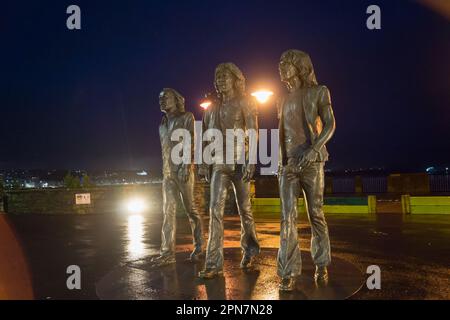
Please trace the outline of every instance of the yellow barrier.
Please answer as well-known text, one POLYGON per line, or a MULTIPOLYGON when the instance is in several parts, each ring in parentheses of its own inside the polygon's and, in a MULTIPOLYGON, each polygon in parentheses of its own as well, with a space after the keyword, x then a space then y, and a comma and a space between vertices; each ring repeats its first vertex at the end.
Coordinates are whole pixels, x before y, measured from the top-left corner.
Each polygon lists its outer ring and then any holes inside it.
MULTIPOLYGON (((366 204, 346 204, 348 198, 343 198, 337 201, 339 202, 344 204, 325 204, 323 208, 325 213, 350 213, 373 214, 376 212, 376 196, 368 196, 366 204)), ((274 216, 279 216, 281 209, 281 204, 279 198, 254 198, 250 201, 252 202, 252 206, 255 216, 262 217, 266 216, 267 217, 271 215, 274 216)), ((298 198, 298 204, 297 208, 299 213, 306 213, 305 202, 303 198, 298 198)), ((336 202, 336 199, 333 201, 336 202)))
POLYGON ((415 197, 407 195, 402 195, 402 207, 403 213, 410 214, 450 214, 450 196, 439 196, 419 197, 415 197))

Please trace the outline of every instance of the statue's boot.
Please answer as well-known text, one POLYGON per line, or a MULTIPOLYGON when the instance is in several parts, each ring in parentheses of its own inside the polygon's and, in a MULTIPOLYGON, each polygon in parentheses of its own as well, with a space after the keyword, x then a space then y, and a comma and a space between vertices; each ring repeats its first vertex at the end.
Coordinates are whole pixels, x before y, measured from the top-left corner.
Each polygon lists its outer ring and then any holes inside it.
POLYGON ((189 260, 192 262, 196 262, 200 261, 200 260, 204 255, 201 248, 195 248, 191 254, 189 260))
POLYGON ((247 255, 244 255, 240 263, 240 268, 244 269, 248 269, 252 267, 254 258, 256 256, 252 255, 254 256, 247 255))
POLYGON ((150 262, 153 267, 159 267, 176 263, 176 261, 175 256, 171 255, 160 255, 160 256, 153 258, 150 262))
POLYGON ((293 277, 290 277, 286 278, 282 278, 279 285, 279 289, 280 291, 289 292, 293 291, 295 287, 295 278, 293 277))
POLYGON ((198 273, 198 277, 204 279, 212 279, 223 275, 223 270, 213 269, 204 269, 198 273))
POLYGON ((328 280, 328 274, 327 267, 324 267, 316 266, 314 277, 315 281, 318 282, 327 282, 328 280))

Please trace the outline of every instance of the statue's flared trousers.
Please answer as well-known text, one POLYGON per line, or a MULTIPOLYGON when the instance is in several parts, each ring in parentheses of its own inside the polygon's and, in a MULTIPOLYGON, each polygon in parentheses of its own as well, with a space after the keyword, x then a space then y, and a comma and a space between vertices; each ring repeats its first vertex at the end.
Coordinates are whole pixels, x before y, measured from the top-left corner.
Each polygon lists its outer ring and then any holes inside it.
POLYGON ((163 192, 163 213, 162 240, 160 254, 164 256, 175 255, 176 235, 176 218, 177 204, 181 195, 181 200, 188 217, 192 232, 194 249, 201 250, 203 241, 202 226, 202 221, 195 206, 194 199, 194 175, 191 171, 190 177, 187 183, 182 182, 176 177, 164 177, 162 186, 163 192))
POLYGON ((250 182, 243 182, 241 172, 242 166, 238 166, 220 165, 215 165, 213 169, 210 186, 210 202, 209 211, 210 215, 208 244, 206 254, 205 269, 222 270, 224 261, 223 249, 224 233, 224 224, 223 220, 228 187, 232 184, 241 221, 241 247, 244 255, 249 256, 253 256, 258 254, 260 250, 259 242, 258 241, 251 207, 250 196, 250 182))
POLYGON ((323 210, 324 174, 324 162, 314 162, 302 169, 293 179, 289 179, 288 175, 284 173, 279 176, 279 185, 281 205, 281 215, 280 246, 277 259, 277 273, 281 278, 294 277, 300 274, 302 265, 301 257, 298 239, 297 222, 298 213, 297 208, 297 200, 302 191, 304 196, 305 204, 312 231, 311 246, 311 253, 314 264, 318 266, 326 266, 330 264, 331 260, 331 255, 328 229, 323 210))

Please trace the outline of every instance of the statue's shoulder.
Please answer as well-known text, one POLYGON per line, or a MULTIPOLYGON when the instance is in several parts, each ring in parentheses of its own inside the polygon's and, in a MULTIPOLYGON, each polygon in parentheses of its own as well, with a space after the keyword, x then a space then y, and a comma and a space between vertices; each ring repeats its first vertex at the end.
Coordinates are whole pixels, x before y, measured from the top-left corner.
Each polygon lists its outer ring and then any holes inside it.
POLYGON ((331 99, 330 92, 327 86, 323 85, 318 85, 313 87, 314 93, 313 97, 312 97, 316 102, 317 100, 318 105, 321 106, 331 105, 331 99))
POLYGON ((186 111, 188 112, 184 112, 183 117, 186 119, 194 119, 194 116, 192 112, 186 111))
POLYGON ((307 92, 311 94, 318 94, 324 91, 325 91, 329 89, 324 85, 313 85, 307 88, 306 87, 307 92))
POLYGON ((184 112, 180 117, 181 119, 183 124, 185 125, 190 123, 195 122, 195 118, 192 112, 184 112))
POLYGON ((311 101, 315 101, 319 100, 320 101, 325 100, 329 100, 330 94, 329 89, 324 85, 316 85, 309 87, 307 90, 307 99, 311 101))
POLYGON ((329 90, 327 86, 325 85, 316 85, 310 88, 314 94, 318 95, 320 96, 325 94, 329 94, 329 90))
POLYGON ((241 96, 239 102, 241 107, 252 111, 256 110, 257 105, 257 101, 256 98, 248 94, 245 94, 241 96))

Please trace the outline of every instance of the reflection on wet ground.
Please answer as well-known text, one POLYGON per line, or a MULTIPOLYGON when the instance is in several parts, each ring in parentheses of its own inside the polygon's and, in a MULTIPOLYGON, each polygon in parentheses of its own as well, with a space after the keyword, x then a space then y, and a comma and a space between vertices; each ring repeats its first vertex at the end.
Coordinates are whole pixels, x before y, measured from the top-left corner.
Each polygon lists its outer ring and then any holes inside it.
MULTIPOLYGON (((6 216, 20 241, 29 265, 36 298, 43 299, 96 299, 95 284, 118 265, 125 264, 158 254, 160 241, 160 232, 162 217, 160 213, 148 213, 140 215, 119 214, 115 215, 32 215, 6 216), (69 291, 66 287, 66 267, 73 264, 80 265, 82 272, 82 290, 69 291)), ((374 216, 329 214, 327 218, 329 224, 333 254, 338 257, 351 262, 363 271, 370 265, 380 265, 382 276, 382 290, 361 289, 352 299, 450 299, 450 215, 441 215, 403 216, 399 214, 385 213, 374 216)), ((262 247, 277 248, 279 240, 279 219, 257 219, 257 229, 262 247)), ((226 217, 225 247, 239 247, 240 227, 239 218, 235 216, 226 217)), ((177 249, 181 252, 192 250, 189 225, 185 218, 179 218, 177 229, 177 249)), ((306 217, 302 216, 299 223, 300 243, 302 250, 309 250, 310 232, 306 217)), ((133 281, 133 274, 128 274, 129 281, 133 281)))
POLYGON ((129 259, 136 259, 142 257, 144 250, 144 234, 143 230, 144 226, 144 220, 143 216, 138 214, 129 215, 127 225, 128 243, 127 250, 129 259))
POLYGON ((242 270, 239 266, 242 254, 240 248, 225 248, 224 253, 224 274, 214 279, 204 280, 197 277, 198 272, 203 268, 203 263, 193 263, 187 260, 189 252, 177 253, 177 264, 160 267, 153 267, 147 258, 128 263, 115 268, 104 277, 96 284, 98 298, 110 300, 125 299, 175 300, 179 299, 200 300, 329 300, 341 300, 351 296, 360 289, 365 281, 362 272, 352 264, 342 259, 333 257, 333 264, 329 267, 330 278, 328 282, 317 283, 313 280, 314 268, 310 253, 302 251, 302 274, 297 278, 295 291, 288 293, 280 293, 278 289, 279 281, 277 275, 276 266, 277 248, 263 248, 261 254, 254 260, 253 267, 247 270, 242 270), (129 275, 134 275, 131 282, 129 275))

